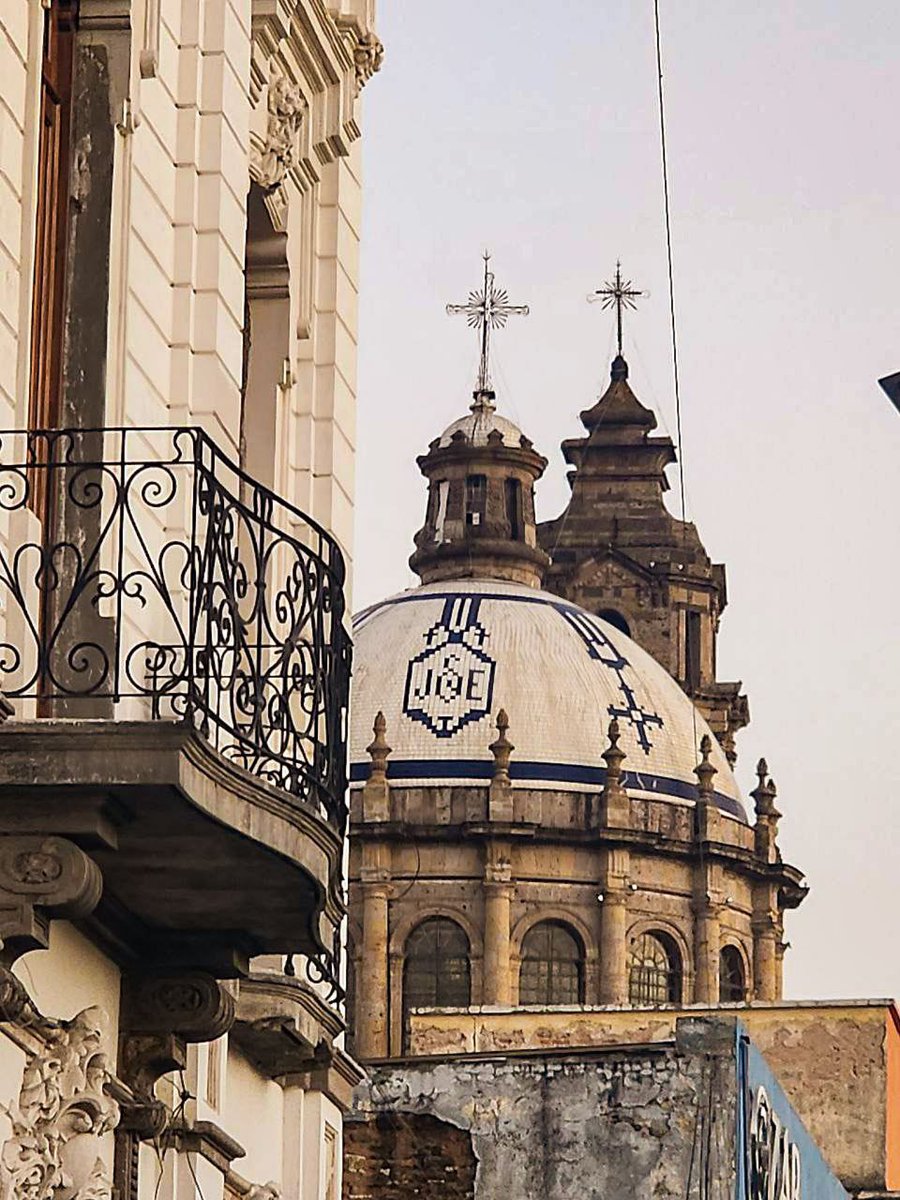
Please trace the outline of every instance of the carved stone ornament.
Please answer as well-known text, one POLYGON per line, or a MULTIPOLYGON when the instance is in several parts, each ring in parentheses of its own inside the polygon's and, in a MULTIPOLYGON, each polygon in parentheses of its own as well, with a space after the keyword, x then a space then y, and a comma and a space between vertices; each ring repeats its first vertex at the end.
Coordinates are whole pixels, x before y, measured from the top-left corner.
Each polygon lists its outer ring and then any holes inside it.
POLYGON ((201 971, 185 971, 180 973, 132 975, 125 980, 122 1025, 130 1033, 174 1034, 188 1042, 200 1042, 214 1040, 228 1031, 234 1022, 234 1001, 232 996, 214 976, 201 971))
POLYGON ((47 947, 47 923, 51 916, 72 918, 88 915, 96 906, 102 893, 102 877, 98 867, 81 849, 67 839, 55 837, 0 835, 0 932, 4 959, 9 962, 28 950, 47 947))
POLYGON ((267 99, 268 115, 264 145, 251 147, 251 172, 255 180, 264 188, 273 188, 280 184, 297 160, 297 144, 300 127, 308 106, 298 85, 273 68, 270 74, 267 99))
POLYGON ((43 1048, 28 1057, 17 1104, 4 1111, 11 1124, 11 1134, 0 1151, 0 1200, 111 1200, 113 1187, 100 1152, 102 1138, 119 1124, 119 1105, 104 1091, 112 1076, 104 1049, 107 1021, 101 1009, 92 1007, 46 1031, 43 1048))
POLYGON ((279 1187, 271 1181, 263 1185, 257 1184, 251 1185, 250 1189, 246 1192, 245 1200, 281 1200, 281 1193, 279 1187))
POLYGON ((384 56, 384 45, 373 32, 367 32, 361 36, 354 50, 354 60, 357 95, 361 91, 365 84, 381 67, 384 56))

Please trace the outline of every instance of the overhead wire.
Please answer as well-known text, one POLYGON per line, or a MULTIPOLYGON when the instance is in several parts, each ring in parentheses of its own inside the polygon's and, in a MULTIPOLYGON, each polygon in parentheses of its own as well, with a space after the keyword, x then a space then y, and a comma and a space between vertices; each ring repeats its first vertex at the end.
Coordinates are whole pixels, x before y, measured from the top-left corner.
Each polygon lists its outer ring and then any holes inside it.
MULTIPOLYGON (((673 380, 676 421, 677 459, 679 484, 682 548, 686 540, 687 517, 685 475, 685 453, 683 436, 674 277, 671 214, 666 127, 666 118, 659 0, 653 0, 657 77, 657 85, 665 230, 670 326, 673 368, 673 380)), ((699 763, 699 753, 696 703, 692 703, 693 738, 695 758, 699 763)))
POLYGON ((660 138, 667 263, 667 273, 673 368, 673 377, 676 419, 676 433, 678 445, 678 461, 681 513, 681 521, 686 523, 685 472, 685 459, 683 442, 675 298, 668 161, 659 4, 659 0, 654 0, 654 15, 660 138))

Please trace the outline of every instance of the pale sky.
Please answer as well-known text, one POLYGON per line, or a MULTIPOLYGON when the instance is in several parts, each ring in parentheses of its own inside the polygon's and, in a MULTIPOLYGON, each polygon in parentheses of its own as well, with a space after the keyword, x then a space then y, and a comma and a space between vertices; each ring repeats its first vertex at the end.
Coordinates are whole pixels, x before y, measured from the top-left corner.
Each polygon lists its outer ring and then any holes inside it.
MULTIPOLYGON (((783 855, 808 875, 811 896, 788 920, 787 995, 806 998, 900 995, 895 915, 900 905, 897 864, 900 821, 900 640, 896 631, 900 577, 900 418, 875 382, 900 367, 900 8, 896 0, 661 0, 688 512, 713 559, 727 564, 729 600, 719 640, 719 678, 743 680, 753 721, 738 738, 738 778, 746 794, 758 756, 765 753, 779 788, 783 855)), ((443 310, 479 284, 481 250, 491 248, 498 283, 532 311, 497 336, 494 376, 500 409, 518 422, 551 464, 537 491, 539 520, 559 515, 568 495, 559 442, 582 432, 577 413, 592 404, 607 381, 614 322, 585 296, 609 278, 619 257, 629 278, 652 294, 626 322, 625 351, 635 392, 675 439, 651 0, 378 0, 385 65, 367 87, 355 594, 356 609, 415 582, 406 565, 424 510, 425 487, 414 459, 468 405, 477 357, 473 333, 443 310)), ((677 474, 671 470, 670 506, 678 512, 677 474)))

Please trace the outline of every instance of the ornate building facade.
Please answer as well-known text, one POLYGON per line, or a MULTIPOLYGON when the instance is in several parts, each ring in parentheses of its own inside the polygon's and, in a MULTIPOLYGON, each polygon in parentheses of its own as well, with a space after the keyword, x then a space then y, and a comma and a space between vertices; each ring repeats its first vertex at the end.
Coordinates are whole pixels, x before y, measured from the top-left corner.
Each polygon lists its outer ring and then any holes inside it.
POLYGON ((536 527, 533 488, 546 464, 520 429, 497 412, 484 360, 470 413, 450 425, 418 462, 429 484, 426 514, 411 563, 423 584, 368 608, 355 623, 356 659, 351 726, 351 932, 355 970, 355 1047, 364 1061, 402 1055, 410 1049, 410 1015, 417 1010, 478 1007, 645 1006, 775 1001, 781 998, 784 914, 806 895, 802 874, 780 858, 775 786, 760 762, 757 787, 745 803, 732 772, 733 734, 747 712, 738 687, 715 680, 714 639, 724 598, 724 570, 711 564, 694 529, 670 517, 661 498, 673 449, 669 439, 650 437, 656 419, 632 394, 620 355, 607 393, 582 416, 589 436, 563 446, 575 469, 570 510, 556 522, 536 527))
POLYGON ((346 590, 352 519, 362 89, 382 62, 372 0, 143 0, 24 0, 0 10, 0 255, 0 717, 0 1195, 40 1200, 336 1199, 340 1192, 342 1116, 360 1069, 343 1049, 343 952, 347 705, 350 659, 346 590))

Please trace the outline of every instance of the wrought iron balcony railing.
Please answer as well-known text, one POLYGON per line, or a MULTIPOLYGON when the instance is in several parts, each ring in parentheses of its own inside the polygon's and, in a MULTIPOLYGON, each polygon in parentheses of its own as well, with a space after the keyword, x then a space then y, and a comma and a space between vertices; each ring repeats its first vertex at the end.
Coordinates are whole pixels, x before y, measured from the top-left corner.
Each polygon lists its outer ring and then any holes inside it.
POLYGON ((177 718, 190 723, 227 759, 312 805, 343 834, 346 821, 346 728, 351 648, 344 624, 344 562, 336 542, 310 518, 245 475, 196 427, 5 432, 0 435, 0 688, 27 716, 104 716, 127 719, 177 718))

